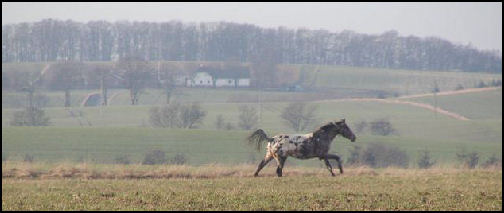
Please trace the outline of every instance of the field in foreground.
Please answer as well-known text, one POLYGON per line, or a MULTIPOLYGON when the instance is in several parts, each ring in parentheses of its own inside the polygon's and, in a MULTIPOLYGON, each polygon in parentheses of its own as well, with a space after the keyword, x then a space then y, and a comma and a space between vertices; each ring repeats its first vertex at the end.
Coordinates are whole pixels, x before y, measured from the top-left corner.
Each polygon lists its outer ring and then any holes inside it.
POLYGON ((181 166, 110 166, 100 167, 96 165, 62 166, 44 168, 55 174, 70 174, 67 179, 62 176, 17 176, 5 177, 6 172, 41 171, 45 169, 37 167, 31 170, 29 165, 2 166, 2 210, 502 210, 502 169, 480 169, 472 170, 449 168, 438 168, 423 170, 386 168, 388 169, 348 168, 345 173, 336 177, 330 177, 327 171, 321 168, 287 168, 282 178, 273 177, 275 167, 266 167, 258 178, 250 177, 255 166, 247 165, 231 167, 208 165, 199 167, 181 166), (107 171, 118 174, 133 172, 151 174, 143 177, 97 177, 107 171), (72 175, 72 171, 87 171, 89 176, 72 175), (175 176, 155 176, 169 173, 175 176))

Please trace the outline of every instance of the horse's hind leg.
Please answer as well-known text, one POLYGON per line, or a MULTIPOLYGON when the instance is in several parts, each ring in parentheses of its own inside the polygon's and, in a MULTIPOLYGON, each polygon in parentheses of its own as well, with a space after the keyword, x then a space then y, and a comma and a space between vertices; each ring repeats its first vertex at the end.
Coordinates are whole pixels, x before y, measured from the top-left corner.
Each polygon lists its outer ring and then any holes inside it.
POLYGON ((331 159, 335 159, 337 161, 339 169, 341 174, 343 174, 343 170, 341 160, 339 156, 334 154, 328 154, 326 155, 327 157, 325 158, 331 159))
POLYGON ((281 157, 280 155, 277 159, 278 163, 277 171, 275 172, 277 172, 277 176, 280 177, 282 177, 282 170, 285 162, 287 158, 288 157, 281 157))
POLYGON ((267 155, 260 163, 254 174, 255 177, 257 177, 260 170, 268 163, 273 159, 273 157, 269 155, 267 155))

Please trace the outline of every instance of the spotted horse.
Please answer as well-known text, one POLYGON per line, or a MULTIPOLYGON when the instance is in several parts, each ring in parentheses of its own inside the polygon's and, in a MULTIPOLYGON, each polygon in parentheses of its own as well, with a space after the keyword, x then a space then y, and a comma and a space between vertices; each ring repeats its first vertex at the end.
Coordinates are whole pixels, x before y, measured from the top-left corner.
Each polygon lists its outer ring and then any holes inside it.
POLYGON ((345 122, 345 118, 337 122, 330 122, 320 127, 312 133, 306 134, 281 134, 271 137, 267 137, 266 133, 261 128, 252 133, 247 139, 248 142, 256 146, 257 150, 260 150, 263 142, 268 142, 266 154, 264 158, 260 163, 254 174, 257 177, 260 170, 274 158, 277 162, 278 166, 276 172, 279 178, 282 176, 282 170, 287 157, 290 156, 300 159, 308 159, 317 157, 321 160, 324 160, 325 164, 333 177, 334 175, 329 159, 333 159, 337 161, 340 173, 343 173, 343 170, 340 158, 338 155, 328 153, 331 144, 334 138, 339 134, 353 142, 355 141, 356 137, 345 122))

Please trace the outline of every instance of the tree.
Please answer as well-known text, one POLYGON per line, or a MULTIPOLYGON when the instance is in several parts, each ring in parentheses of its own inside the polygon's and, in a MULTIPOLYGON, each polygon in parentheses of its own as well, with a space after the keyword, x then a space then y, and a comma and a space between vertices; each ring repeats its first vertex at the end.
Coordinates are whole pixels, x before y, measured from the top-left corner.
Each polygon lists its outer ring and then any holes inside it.
POLYGON ((274 87, 279 86, 274 83, 276 82, 279 60, 277 56, 273 46, 267 46, 261 48, 256 54, 251 56, 251 84, 258 88, 263 88, 274 87))
POLYGON ((151 78, 152 69, 147 61, 145 61, 138 57, 124 57, 117 62, 116 68, 120 74, 124 82, 125 87, 130 91, 130 97, 131 105, 137 105, 138 103, 139 97, 141 93, 145 88, 151 78))
POLYGON ((239 107, 239 121, 238 126, 243 129, 248 130, 252 129, 253 127, 257 126, 259 117, 258 116, 256 109, 254 107, 246 105, 243 105, 239 107))
POLYGON ((456 153, 457 159, 461 162, 466 166, 471 169, 475 168, 477 166, 479 159, 479 155, 477 152, 473 152, 467 153, 464 148, 462 150, 456 153))
POLYGON ((392 134, 397 133, 397 132, 393 127, 391 123, 386 119, 377 119, 377 120, 370 122, 370 129, 373 134, 382 135, 384 136, 392 134))
POLYGON ((107 80, 111 74, 111 70, 105 67, 101 66, 95 65, 92 71, 93 73, 98 79, 100 83, 100 86, 102 94, 102 102, 101 104, 105 106, 108 105, 107 86, 108 88, 107 81, 107 80))
POLYGON ((201 107, 199 103, 193 103, 190 105, 186 105, 182 108, 180 116, 181 120, 181 127, 186 128, 196 128, 196 125, 201 123, 203 119, 206 115, 207 113, 201 109, 201 107))
POLYGON ((222 114, 218 114, 220 115, 217 115, 215 123, 216 128, 219 129, 223 129, 225 124, 225 122, 222 114))
POLYGON ((162 69, 163 72, 161 73, 160 74, 161 70, 160 64, 158 64, 158 78, 160 86, 163 88, 165 94, 166 100, 166 104, 170 104, 170 99, 173 93, 175 92, 176 88, 176 76, 180 75, 176 71, 165 68, 162 69), (162 73, 162 77, 160 76, 162 73))
POLYGON ((436 162, 431 159, 430 152, 428 150, 424 150, 422 151, 421 152, 420 157, 417 163, 418 163, 419 168, 425 169, 429 168, 436 163, 436 162))
POLYGON ((297 132, 305 130, 311 126, 316 120, 315 116, 315 112, 317 108, 315 105, 309 107, 304 103, 290 103, 282 112, 281 117, 285 122, 286 124, 297 132))
POLYGON ((59 90, 63 90, 65 94, 65 98, 64 105, 66 107, 71 107, 71 90, 77 87, 81 83, 83 82, 82 70, 84 66, 81 62, 69 61, 64 61, 53 65, 51 68, 52 72, 49 73, 49 84, 50 88, 59 90))
POLYGON ((46 116, 44 111, 36 107, 26 107, 24 110, 15 112, 13 118, 10 123, 10 125, 15 126, 48 126, 50 123, 50 118, 46 116))
POLYGON ((196 128, 198 123, 200 124, 207 113, 201 109, 201 106, 197 103, 183 105, 176 102, 174 102, 169 104, 162 107, 152 107, 149 112, 149 120, 152 125, 158 127, 165 127, 171 128, 175 127, 180 128, 196 128))

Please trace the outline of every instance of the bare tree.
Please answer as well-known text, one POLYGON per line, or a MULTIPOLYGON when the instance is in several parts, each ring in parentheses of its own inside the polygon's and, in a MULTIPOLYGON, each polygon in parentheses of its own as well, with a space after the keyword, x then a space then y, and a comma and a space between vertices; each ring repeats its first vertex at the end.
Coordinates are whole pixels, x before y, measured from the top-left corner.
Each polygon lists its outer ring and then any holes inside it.
POLYGON ((108 105, 107 88, 108 87, 106 83, 108 78, 111 74, 111 70, 105 67, 96 65, 93 69, 92 71, 94 75, 98 78, 100 82, 100 86, 102 93, 102 105, 108 105))
POLYGON ((278 85, 275 84, 276 81, 278 68, 277 67, 279 63, 278 58, 274 49, 271 45, 260 49, 257 54, 253 55, 251 58, 251 82, 255 87, 260 88, 274 87, 278 85))
POLYGON ((147 84, 151 77, 152 68, 150 67, 148 62, 136 57, 125 57, 118 61, 116 68, 120 74, 124 81, 126 88, 130 91, 130 95, 131 105, 137 105, 138 103, 139 97, 141 93, 145 88, 147 84))
POLYGON ((316 105, 311 106, 307 106, 306 103, 291 103, 282 111, 281 118, 285 121, 288 126, 292 128, 296 131, 301 131, 305 130, 315 123, 316 119, 315 114, 316 109, 317 109, 316 105))
POLYGON ((192 103, 189 107, 189 105, 182 107, 181 114, 181 127, 186 128, 195 128, 197 124, 200 124, 207 113, 201 109, 201 107, 199 103, 192 103))
POLYGON ((160 127, 167 127, 174 128, 172 127, 185 128, 196 128, 196 125, 201 123, 203 119, 207 113, 201 109, 201 106, 197 103, 193 103, 189 105, 184 105, 174 102, 159 108, 161 107, 154 107, 150 109, 149 116, 150 114, 149 120, 153 126, 160 127))
POLYGON ((239 113, 240 111, 239 117, 239 121, 238 126, 243 129, 248 130, 252 129, 253 127, 257 126, 259 117, 258 118, 258 114, 255 108, 251 106, 245 105, 243 105, 239 107, 239 113))
POLYGON ((83 79, 82 73, 83 65, 81 62, 71 61, 64 61, 53 65, 51 69, 54 71, 49 73, 50 77, 49 84, 53 89, 63 90, 65 92, 65 96, 64 107, 71 107, 71 90, 75 88, 83 79))
POLYGON ((218 129, 222 129, 224 128, 224 124, 225 122, 222 114, 218 114, 220 115, 217 115, 215 123, 216 128, 218 129))

